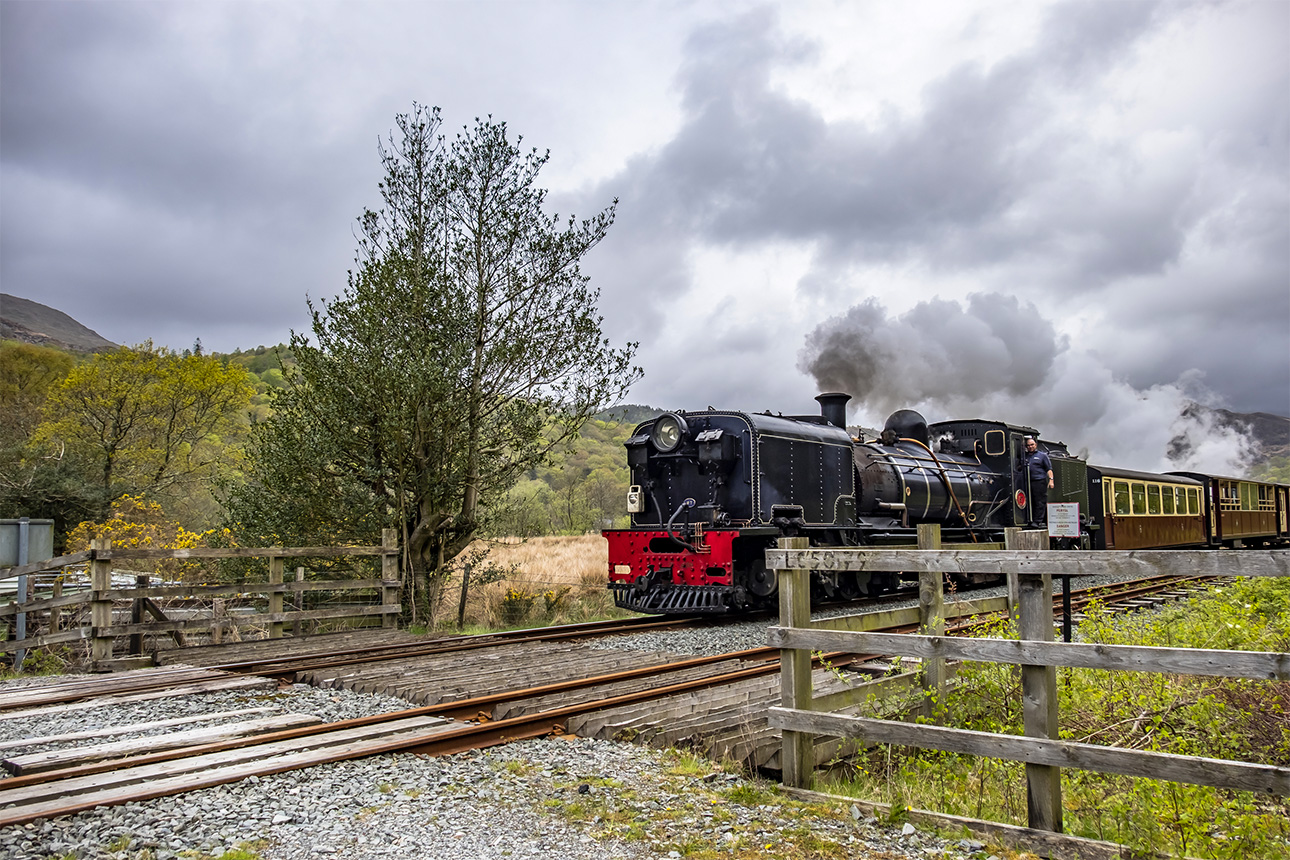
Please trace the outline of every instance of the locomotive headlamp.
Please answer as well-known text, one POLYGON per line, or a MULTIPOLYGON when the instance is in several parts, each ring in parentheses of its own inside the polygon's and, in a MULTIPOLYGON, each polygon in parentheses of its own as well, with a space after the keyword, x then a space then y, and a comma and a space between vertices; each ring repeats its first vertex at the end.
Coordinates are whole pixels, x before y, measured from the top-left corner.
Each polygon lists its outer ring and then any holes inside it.
POLYGON ((651 440, 657 450, 663 453, 669 453, 678 448, 684 437, 687 427, 685 421, 678 415, 667 413, 659 418, 656 422, 651 435, 651 440))

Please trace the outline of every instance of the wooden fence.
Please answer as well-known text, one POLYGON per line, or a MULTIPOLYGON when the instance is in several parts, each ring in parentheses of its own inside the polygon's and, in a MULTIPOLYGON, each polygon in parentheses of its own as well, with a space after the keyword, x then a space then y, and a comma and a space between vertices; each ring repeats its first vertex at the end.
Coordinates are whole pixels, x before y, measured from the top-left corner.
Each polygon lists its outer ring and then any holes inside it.
MULTIPOLYGON (((1062 832, 1060 769, 1070 768, 1290 796, 1290 768, 1059 741, 1056 666, 1281 681, 1290 679, 1290 654, 1054 642, 1052 576, 1123 573, 1234 576, 1290 576, 1290 551, 1048 551, 1017 549, 1031 533, 1009 534, 1009 550, 908 550, 810 549, 802 538, 786 538, 766 555, 779 580, 781 626, 770 628, 769 644, 782 648, 782 706, 770 709, 769 725, 783 730, 783 776, 785 785, 804 789, 812 779, 814 735, 847 738, 1025 762, 1030 828, 1062 832), (927 682, 943 701, 945 659, 1012 664, 1021 668, 1024 736, 1001 734, 866 718, 827 712, 839 702, 813 699, 810 676, 811 651, 884 654, 922 659, 927 682), (809 621, 809 578, 811 570, 919 571, 924 635, 887 634, 843 629, 847 620, 809 621), (1005 575, 1015 587, 1019 640, 945 638, 941 583, 944 573, 989 573, 1005 575)), ((939 532, 928 532, 919 543, 939 545, 939 532)))
POLYGON ((25 612, 29 631, 45 630, 20 640, 0 640, 0 652, 22 653, 29 648, 88 641, 91 669, 107 669, 123 665, 113 657, 117 638, 128 638, 131 652, 139 654, 144 636, 170 635, 178 646, 189 643, 189 634, 197 633, 203 640, 217 643, 242 626, 259 627, 269 639, 282 637, 286 626, 330 621, 349 623, 378 617, 383 628, 394 628, 401 610, 397 532, 385 529, 381 546, 152 549, 113 548, 110 541, 95 541, 89 550, 0 571, 0 579, 63 571, 76 566, 88 566, 89 589, 64 595, 56 584, 52 597, 31 600, 21 593, 16 601, 0 608, 0 622, 14 629, 14 618, 25 612), (210 584, 151 584, 151 576, 137 576, 131 588, 113 584, 113 568, 123 562, 140 561, 267 558, 267 578, 210 584), (298 568, 293 582, 284 577, 287 559, 331 559, 379 556, 381 563, 380 578, 305 580, 303 568, 298 568), (283 598, 291 594, 302 608, 305 593, 327 592, 347 594, 378 592, 379 602, 308 609, 288 609, 283 598), (159 601, 187 601, 211 599, 211 612, 180 620, 169 616, 159 601), (247 612, 228 613, 226 603, 230 598, 249 605, 247 612))

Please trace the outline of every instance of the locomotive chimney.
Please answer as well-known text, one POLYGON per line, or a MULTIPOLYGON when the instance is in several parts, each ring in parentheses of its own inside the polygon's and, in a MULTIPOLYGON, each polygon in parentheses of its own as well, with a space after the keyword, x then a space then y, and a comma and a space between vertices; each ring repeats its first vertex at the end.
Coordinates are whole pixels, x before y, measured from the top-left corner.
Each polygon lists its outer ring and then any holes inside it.
POLYGON ((820 403, 822 415, 829 423, 846 430, 846 403, 852 398, 849 394, 837 392, 820 394, 814 398, 820 403))

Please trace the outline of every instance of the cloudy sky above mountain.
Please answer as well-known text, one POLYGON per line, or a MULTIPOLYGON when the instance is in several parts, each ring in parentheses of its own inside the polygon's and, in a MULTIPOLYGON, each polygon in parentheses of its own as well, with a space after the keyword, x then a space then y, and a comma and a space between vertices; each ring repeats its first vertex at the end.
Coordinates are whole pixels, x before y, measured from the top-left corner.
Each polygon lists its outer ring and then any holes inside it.
POLYGON ((587 215, 619 198, 618 221, 584 266, 600 290, 607 331, 617 341, 636 340, 645 377, 630 399, 666 407, 814 411, 817 390, 840 387, 856 396, 852 419, 877 424, 891 407, 918 406, 930 417, 1003 417, 1153 468, 1188 399, 1239 410, 1290 414, 1290 4, 1282 2, 673 2, 181 3, 2 0, 0 19, 0 280, 4 290, 63 310, 113 341, 228 350, 278 342, 307 325, 305 298, 337 294, 353 259, 355 217, 379 203, 377 141, 414 102, 441 106, 448 129, 489 113, 553 156, 543 174, 555 210, 587 215))

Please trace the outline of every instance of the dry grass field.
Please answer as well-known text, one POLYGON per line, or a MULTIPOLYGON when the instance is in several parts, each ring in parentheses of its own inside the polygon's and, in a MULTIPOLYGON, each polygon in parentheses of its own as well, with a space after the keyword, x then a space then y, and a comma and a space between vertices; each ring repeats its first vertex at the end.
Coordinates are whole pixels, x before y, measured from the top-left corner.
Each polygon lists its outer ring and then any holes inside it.
MULTIPOLYGON (((607 587, 607 543, 599 534, 574 536, 558 536, 483 542, 476 545, 491 548, 486 564, 516 569, 500 581, 472 588, 467 604, 466 626, 493 629, 567 623, 625 616, 629 614, 615 608, 607 587)), ((444 602, 439 613, 440 622, 455 625, 460 579, 454 579, 446 585, 444 602)))

